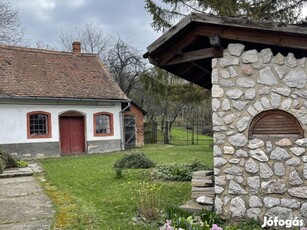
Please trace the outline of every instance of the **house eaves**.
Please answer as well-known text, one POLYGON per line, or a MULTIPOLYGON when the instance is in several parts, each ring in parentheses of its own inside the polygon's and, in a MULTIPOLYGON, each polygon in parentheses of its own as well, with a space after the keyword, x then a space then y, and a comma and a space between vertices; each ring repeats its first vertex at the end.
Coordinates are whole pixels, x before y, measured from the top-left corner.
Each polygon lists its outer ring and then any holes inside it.
POLYGON ((231 43, 240 43, 244 45, 246 50, 255 49, 259 51, 266 48, 270 48, 274 54, 280 53, 286 56, 290 51, 298 58, 307 56, 307 28, 296 25, 289 25, 282 23, 267 21, 257 21, 244 18, 222 17, 196 13, 192 13, 147 47, 148 52, 144 56, 152 64, 194 83, 207 88, 211 88, 211 62, 213 58, 223 57, 223 51, 231 43))

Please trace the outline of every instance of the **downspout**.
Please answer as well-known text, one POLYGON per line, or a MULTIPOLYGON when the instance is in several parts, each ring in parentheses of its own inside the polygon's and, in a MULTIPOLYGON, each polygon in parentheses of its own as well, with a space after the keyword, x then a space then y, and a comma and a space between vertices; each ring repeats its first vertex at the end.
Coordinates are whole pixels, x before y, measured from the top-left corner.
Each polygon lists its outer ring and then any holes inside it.
POLYGON ((128 104, 128 105, 119 112, 120 122, 120 128, 121 144, 121 150, 125 150, 124 134, 123 125, 123 112, 127 110, 130 106, 130 104, 131 100, 129 99, 127 100, 128 104))

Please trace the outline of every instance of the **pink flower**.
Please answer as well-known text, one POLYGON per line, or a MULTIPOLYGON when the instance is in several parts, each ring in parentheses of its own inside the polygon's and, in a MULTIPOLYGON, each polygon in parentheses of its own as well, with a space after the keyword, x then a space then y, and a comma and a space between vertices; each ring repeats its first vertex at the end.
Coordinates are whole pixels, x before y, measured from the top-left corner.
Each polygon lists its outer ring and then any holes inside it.
POLYGON ((216 224, 213 224, 211 229, 209 230, 222 230, 224 229, 220 227, 216 224))
POLYGON ((174 230, 174 229, 171 225, 171 220, 166 220, 166 222, 163 227, 160 228, 160 230, 174 230))

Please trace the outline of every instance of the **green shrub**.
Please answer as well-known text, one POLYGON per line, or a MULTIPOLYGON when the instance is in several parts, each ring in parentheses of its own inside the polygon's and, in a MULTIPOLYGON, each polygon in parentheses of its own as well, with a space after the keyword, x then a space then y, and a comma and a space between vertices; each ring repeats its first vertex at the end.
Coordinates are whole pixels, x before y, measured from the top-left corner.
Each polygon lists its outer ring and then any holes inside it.
POLYGON ((167 205, 164 209, 166 215, 166 219, 171 220, 173 220, 179 217, 182 217, 187 218, 192 215, 193 215, 193 213, 189 211, 181 209, 181 208, 176 205, 167 205))
POLYGON ((6 168, 11 168, 18 167, 17 160, 15 157, 10 154, 8 154, 7 162, 6 164, 6 168))
POLYGON ((150 184, 145 182, 141 182, 136 190, 132 191, 132 197, 136 202, 140 216, 150 221, 159 219, 158 218, 160 213, 161 195, 161 186, 156 184, 150 184))
POLYGON ((222 218, 215 212, 210 210, 204 209, 203 209, 200 214, 200 217, 203 223, 205 223, 210 226, 212 226, 214 224, 218 224, 219 226, 223 224, 224 222, 222 218))
POLYGON ((123 170, 122 168, 115 168, 115 172, 116 174, 115 178, 117 179, 121 179, 123 176, 123 172, 122 174, 123 170))
POLYGON ((2 171, 6 168, 18 167, 17 161, 15 157, 8 153, 3 150, 0 150, 0 174, 4 172, 2 171))
POLYGON ((253 219, 247 219, 249 220, 242 221, 238 226, 239 229, 246 230, 262 230, 261 225, 257 220, 253 219))
POLYGON ((153 177, 156 179, 164 180, 177 181, 188 181, 192 179, 192 173, 196 171, 209 169, 207 167, 199 162, 194 162, 189 164, 185 163, 181 164, 160 164, 156 166, 152 173, 153 177))
POLYGON ((126 155, 125 155, 120 159, 115 162, 114 167, 115 168, 150 168, 155 167, 155 163, 147 157, 142 152, 140 153, 134 153, 126 155))
MULTIPOLYGON (((200 216, 195 216, 193 213, 183 210, 176 206, 167 206, 165 210, 166 216, 166 222, 162 228, 159 229, 163 230, 176 229, 182 228, 181 229, 198 230, 225 229, 220 227, 225 223, 220 216, 213 211, 209 210, 203 209, 199 215, 200 216)), ((238 229, 237 227, 236 230, 238 229)), ((233 229, 228 229, 231 230, 233 229)))
POLYGON ((17 160, 17 164, 19 168, 23 168, 28 166, 28 163, 25 161, 21 160, 17 160))

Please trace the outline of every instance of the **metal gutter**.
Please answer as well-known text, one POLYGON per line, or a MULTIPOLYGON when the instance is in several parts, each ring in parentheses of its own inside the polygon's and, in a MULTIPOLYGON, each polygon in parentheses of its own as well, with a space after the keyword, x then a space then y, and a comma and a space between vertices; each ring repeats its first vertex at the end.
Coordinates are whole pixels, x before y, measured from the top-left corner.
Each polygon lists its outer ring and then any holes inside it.
POLYGON ((124 102, 127 102, 128 99, 96 99, 76 98, 62 98, 56 97, 58 98, 48 97, 31 97, 23 96, 25 97, 13 96, 6 96, 0 95, 0 104, 26 104, 47 105, 82 105, 100 106, 107 105, 113 105, 124 102))
POLYGON ((78 98, 70 98, 52 97, 38 97, 20 96, 8 96, 0 95, 0 99, 9 99, 13 100, 17 99, 30 100, 40 100, 63 101, 75 101, 92 102, 126 102, 130 99, 96 99, 78 98))

